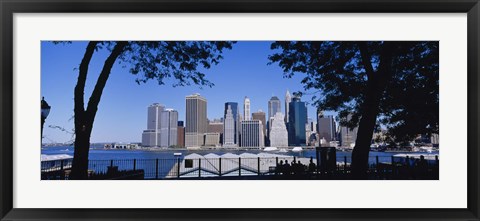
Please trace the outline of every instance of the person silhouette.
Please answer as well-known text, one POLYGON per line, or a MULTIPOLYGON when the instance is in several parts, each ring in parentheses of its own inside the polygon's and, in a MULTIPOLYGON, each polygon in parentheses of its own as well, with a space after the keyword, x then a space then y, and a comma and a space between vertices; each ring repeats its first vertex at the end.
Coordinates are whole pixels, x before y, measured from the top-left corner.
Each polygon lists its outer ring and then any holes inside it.
POLYGON ((296 166, 296 170, 299 175, 301 175, 305 172, 304 165, 300 162, 302 161, 298 160, 296 166))
POLYGON ((284 173, 282 174, 286 175, 290 175, 291 166, 290 165, 288 162, 288 160, 285 160, 285 163, 283 168, 284 170, 283 169, 284 173))
POLYGON ((296 174, 297 168, 296 161, 295 159, 291 162, 290 173, 292 174, 296 174))
POLYGON ((426 177, 428 172, 428 164, 423 155, 420 155, 420 160, 417 161, 416 166, 417 175, 417 179, 422 179, 426 177))
POLYGON ((316 165, 313 161, 313 157, 310 157, 310 162, 308 166, 308 171, 311 175, 312 174, 314 173, 316 169, 316 165))
POLYGON ((280 160, 279 165, 278 163, 276 170, 278 175, 278 173, 279 173, 283 174, 284 172, 284 167, 283 160, 280 160))

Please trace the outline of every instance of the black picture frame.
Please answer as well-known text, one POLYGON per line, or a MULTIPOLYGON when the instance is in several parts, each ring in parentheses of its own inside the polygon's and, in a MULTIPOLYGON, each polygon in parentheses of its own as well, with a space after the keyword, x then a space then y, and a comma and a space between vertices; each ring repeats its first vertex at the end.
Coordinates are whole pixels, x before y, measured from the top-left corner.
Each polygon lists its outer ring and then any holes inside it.
POLYGON ((0 0, 1 19, 0 64, 1 69, 0 80, 1 84, 0 151, 0 188, 0 220, 132 220, 143 219, 174 220, 301 220, 374 220, 394 219, 399 220, 479 220, 479 162, 480 157, 478 149, 479 141, 478 131, 479 91, 479 26, 480 5, 478 0, 341 0, 334 1, 328 0, 257 0, 253 1, 229 0, 88 0, 81 1, 74 0, 0 0), (14 13, 84 13, 82 12, 95 13, 170 13, 177 12, 202 13, 206 12, 213 13, 287 13, 291 12, 300 13, 417 13, 468 13, 468 26, 468 191, 468 209, 462 209, 53 209, 13 209, 13 130, 13 17, 14 13))

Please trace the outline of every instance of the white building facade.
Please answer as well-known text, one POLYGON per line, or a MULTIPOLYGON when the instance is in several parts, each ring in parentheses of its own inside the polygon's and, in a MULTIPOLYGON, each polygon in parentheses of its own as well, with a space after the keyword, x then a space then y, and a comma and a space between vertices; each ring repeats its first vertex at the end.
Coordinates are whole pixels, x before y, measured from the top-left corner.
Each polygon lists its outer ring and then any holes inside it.
POLYGON ((154 103, 147 108, 147 129, 143 131, 142 136, 142 146, 147 147, 156 147, 160 146, 161 140, 160 129, 161 131, 161 123, 160 118, 161 112, 166 108, 162 105, 157 103, 154 103))
POLYGON ((291 101, 292 98, 291 97, 289 90, 286 91, 285 100, 285 122, 288 123, 289 121, 289 105, 291 101))
POLYGON ((288 134, 285 123, 283 114, 279 112, 278 111, 275 115, 275 116, 271 122, 272 125, 270 131, 270 146, 273 147, 288 147, 288 134))
POLYGON ((246 120, 251 120, 251 115, 250 108, 251 104, 250 103, 250 99, 247 97, 245 97, 244 102, 244 115, 243 119, 246 120))
POLYGON ((165 147, 176 146, 177 144, 178 117, 178 113, 176 110, 170 109, 165 109, 165 110, 161 112, 161 141, 160 145, 161 147, 165 147))

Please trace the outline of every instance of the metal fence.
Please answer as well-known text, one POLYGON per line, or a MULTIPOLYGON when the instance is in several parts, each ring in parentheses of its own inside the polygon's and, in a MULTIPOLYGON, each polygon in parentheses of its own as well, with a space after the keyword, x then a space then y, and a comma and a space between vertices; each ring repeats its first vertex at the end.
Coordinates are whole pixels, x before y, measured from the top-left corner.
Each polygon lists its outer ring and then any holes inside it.
MULTIPOLYGON (((274 176, 280 179, 295 175, 295 179, 307 179, 328 177, 342 179, 351 173, 351 157, 335 157, 335 159, 324 159, 319 161, 315 158, 309 158, 287 156, 271 158, 243 158, 237 157, 233 158, 200 158, 152 159, 94 160, 89 160, 89 177, 94 177, 100 174, 111 174, 104 179, 115 179, 113 171, 141 171, 143 179, 187 179, 210 178, 217 179, 228 178, 239 179, 247 177, 254 178, 274 176)), ((377 157, 369 157, 368 173, 370 179, 438 179, 438 171, 439 163, 438 156, 421 160, 417 158, 403 157, 377 157)), ((63 160, 41 161, 42 180, 55 179, 67 179, 72 165, 72 159, 63 160)))

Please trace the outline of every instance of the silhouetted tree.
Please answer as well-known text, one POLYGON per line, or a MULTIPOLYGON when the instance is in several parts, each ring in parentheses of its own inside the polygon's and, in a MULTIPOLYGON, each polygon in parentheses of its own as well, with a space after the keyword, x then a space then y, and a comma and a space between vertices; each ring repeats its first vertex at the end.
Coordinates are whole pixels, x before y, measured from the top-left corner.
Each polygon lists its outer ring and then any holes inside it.
POLYGON ((136 83, 144 83, 151 79, 156 79, 160 85, 164 84, 165 79, 172 78, 176 80, 173 86, 181 86, 193 84, 210 87, 214 85, 205 78, 205 74, 200 71, 199 68, 208 69, 213 65, 216 65, 222 58, 221 54, 224 49, 231 49, 233 42, 166 41, 114 41, 102 42, 90 41, 87 46, 79 67, 78 81, 74 90, 74 115, 75 139, 74 144, 75 148, 70 179, 87 179, 88 159, 91 132, 103 90, 109 77, 112 68, 116 62, 123 64, 125 68, 129 68, 130 72, 137 76, 136 83), (84 91, 90 62, 94 53, 99 50, 108 50, 110 53, 104 63, 86 107, 84 101, 84 91))
POLYGON ((277 62, 284 72, 284 76, 290 78, 296 73, 302 73, 306 75, 302 81, 305 90, 312 90, 316 95, 312 99, 317 107, 323 110, 337 111, 341 120, 341 124, 350 128, 358 127, 358 132, 352 156, 352 172, 355 179, 365 179, 368 166, 368 159, 373 132, 376 126, 380 123, 389 130, 388 135, 397 141, 411 140, 419 134, 425 134, 438 133, 439 111, 438 101, 439 59, 439 45, 437 41, 421 42, 410 41, 400 42, 387 41, 381 42, 370 42, 364 41, 358 42, 348 41, 338 42, 330 41, 304 42, 274 42, 271 46, 274 53, 269 56, 270 64, 277 62))

